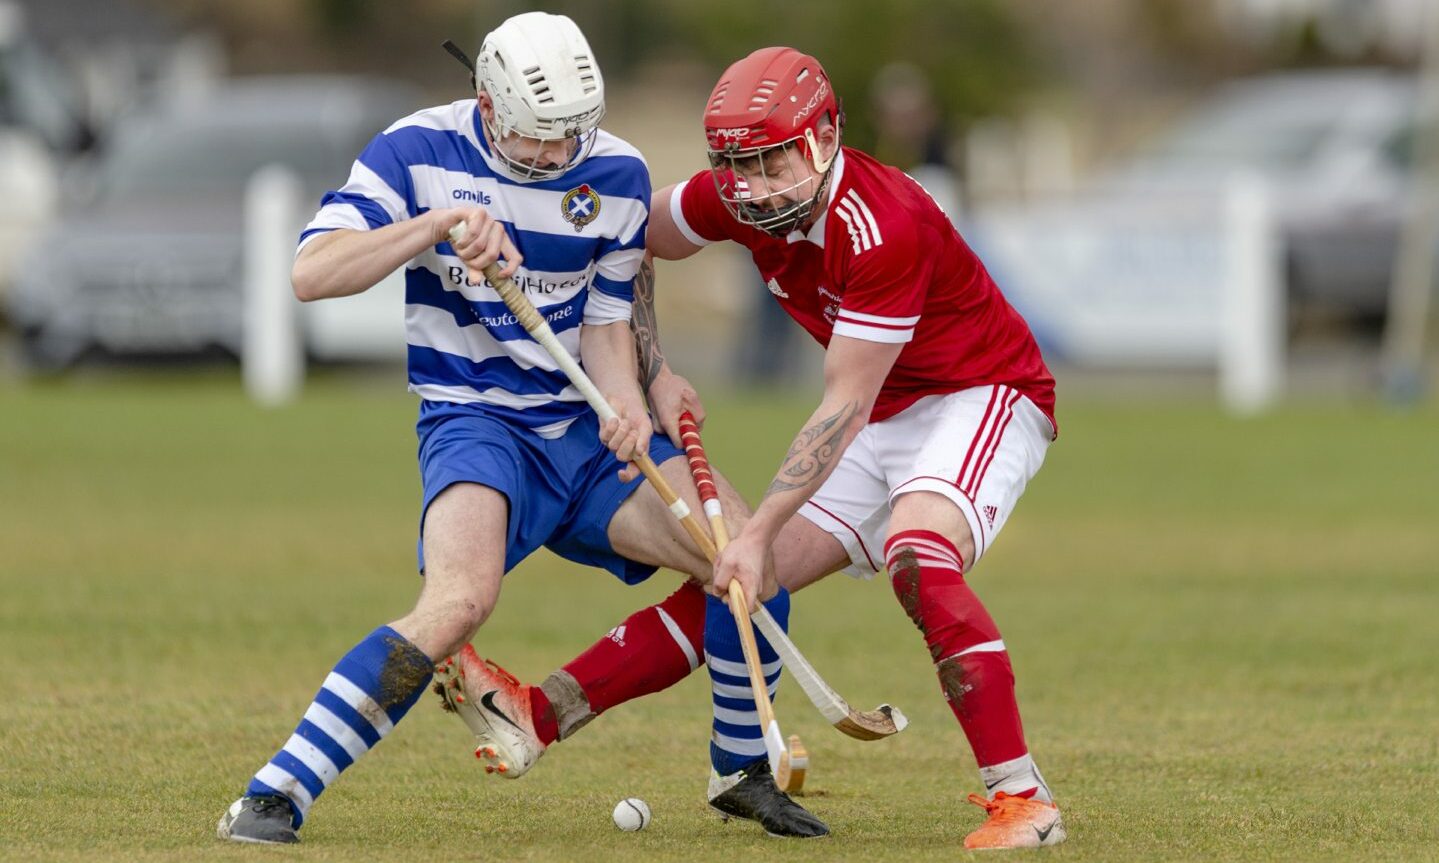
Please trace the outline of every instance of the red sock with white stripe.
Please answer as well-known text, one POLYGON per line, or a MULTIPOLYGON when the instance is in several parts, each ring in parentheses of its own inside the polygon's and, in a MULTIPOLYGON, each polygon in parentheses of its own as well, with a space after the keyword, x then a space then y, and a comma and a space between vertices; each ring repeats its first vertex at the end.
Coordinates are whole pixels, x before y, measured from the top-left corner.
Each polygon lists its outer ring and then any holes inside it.
POLYGON ((1049 792, 1028 754, 1014 692, 1014 675, 996 624, 963 577, 961 557, 953 544, 938 532, 910 529, 892 535, 886 545, 886 559, 894 593, 926 639, 945 696, 968 740, 990 794, 999 791, 1049 801, 1049 792))
POLYGON ((661 603, 637 611, 539 686, 531 687, 531 706, 536 732, 545 745, 565 737, 610 707, 670 687, 699 667, 703 649, 706 603, 704 591, 694 582, 687 582, 661 603))

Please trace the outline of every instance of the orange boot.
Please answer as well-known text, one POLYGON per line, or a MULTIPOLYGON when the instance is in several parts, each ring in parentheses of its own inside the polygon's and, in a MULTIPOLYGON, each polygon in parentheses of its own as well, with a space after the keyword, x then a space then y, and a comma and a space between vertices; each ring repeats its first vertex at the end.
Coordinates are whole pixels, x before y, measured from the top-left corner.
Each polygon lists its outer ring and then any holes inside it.
POLYGON ((1032 848, 1059 844, 1067 837, 1058 808, 1053 804, 998 792, 992 801, 975 794, 969 794, 969 801, 985 809, 989 817, 983 825, 965 838, 965 847, 969 849, 1032 848))

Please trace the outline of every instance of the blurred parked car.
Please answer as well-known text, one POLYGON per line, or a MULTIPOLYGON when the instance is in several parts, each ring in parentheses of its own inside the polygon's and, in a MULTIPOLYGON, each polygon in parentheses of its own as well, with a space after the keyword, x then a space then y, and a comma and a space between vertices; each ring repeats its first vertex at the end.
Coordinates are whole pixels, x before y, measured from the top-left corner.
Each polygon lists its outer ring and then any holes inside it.
POLYGON ((1285 270, 1291 302, 1297 306, 1316 305, 1357 318, 1378 320, 1385 312, 1399 229, 1408 201, 1410 143, 1414 134, 1417 91, 1413 77, 1376 68, 1288 73, 1237 81, 1226 85, 1149 148, 1096 185, 1112 194, 1164 195, 1214 192, 1237 170, 1249 170, 1266 183, 1285 250, 1285 270))
POLYGON ((1024 313, 1049 357, 1093 366, 1214 368, 1221 342, 1223 296, 1233 277, 1230 268, 1244 251, 1227 222, 1235 176, 1248 173, 1267 190, 1282 259, 1279 265, 1293 328, 1310 321, 1339 322, 1373 332, 1384 316, 1400 226, 1411 204, 1409 150, 1417 124, 1414 79, 1387 71, 1342 70, 1282 74, 1233 82, 1199 105, 1152 145, 1067 196, 985 206, 969 215, 965 230, 1010 299, 1024 313))
POLYGON ((7 294, 14 261, 52 219, 57 205, 61 156, 79 147, 88 134, 79 118, 77 99, 62 70, 28 36, 21 7, 7 0, 0 0, 0 299, 7 294))
MULTIPOLYGON (((114 134, 83 199, 63 205, 59 223, 20 264, 10 302, 10 316, 20 335, 22 355, 33 367, 61 368, 92 352, 113 355, 184 354, 220 350, 237 356, 242 342, 243 201, 246 184, 257 169, 273 163, 285 164, 299 176, 305 189, 304 210, 313 213, 323 192, 344 183, 352 162, 373 135, 420 106, 417 92, 408 86, 371 78, 292 76, 230 80, 199 98, 146 111, 129 119, 114 134)), ((323 309, 306 306, 301 324, 311 330, 306 347, 323 358, 403 357, 403 289, 395 282, 323 309)), ((305 214, 297 212, 296 237, 305 214)))

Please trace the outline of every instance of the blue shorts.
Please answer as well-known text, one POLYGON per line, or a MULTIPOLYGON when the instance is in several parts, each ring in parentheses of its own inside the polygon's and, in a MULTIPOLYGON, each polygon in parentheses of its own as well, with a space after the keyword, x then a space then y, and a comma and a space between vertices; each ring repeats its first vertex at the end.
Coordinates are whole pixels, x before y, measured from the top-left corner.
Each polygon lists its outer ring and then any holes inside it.
MULTIPOLYGON (((637 584, 652 575, 656 567, 631 561, 616 554, 609 541, 606 529, 617 510, 644 478, 621 483, 617 475, 624 466, 597 437, 598 416, 587 410, 558 438, 547 441, 526 428, 496 417, 479 404, 456 404, 424 401, 417 426, 423 495, 418 554, 419 569, 424 570, 423 539, 424 514, 434 499, 451 484, 469 481, 496 489, 509 500, 505 561, 506 573, 542 545, 569 560, 606 569, 628 584, 637 584)), ((659 432, 651 440, 649 454, 657 464, 682 453, 659 432)))

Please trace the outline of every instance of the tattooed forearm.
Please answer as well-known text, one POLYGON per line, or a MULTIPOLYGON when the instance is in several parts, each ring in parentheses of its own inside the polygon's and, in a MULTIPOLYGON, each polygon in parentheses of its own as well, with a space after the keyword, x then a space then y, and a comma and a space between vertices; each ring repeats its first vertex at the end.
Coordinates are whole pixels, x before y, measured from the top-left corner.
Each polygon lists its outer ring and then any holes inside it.
POLYGON ((766 491, 766 496, 780 492, 817 486, 842 451, 847 430, 860 407, 859 402, 849 402, 833 415, 815 422, 799 434, 787 454, 777 476, 766 491))
POLYGON ((658 376, 665 361, 659 342, 654 300, 655 275, 652 261, 646 256, 635 279, 631 328, 635 337, 640 381, 643 391, 647 393, 651 385, 658 376))

